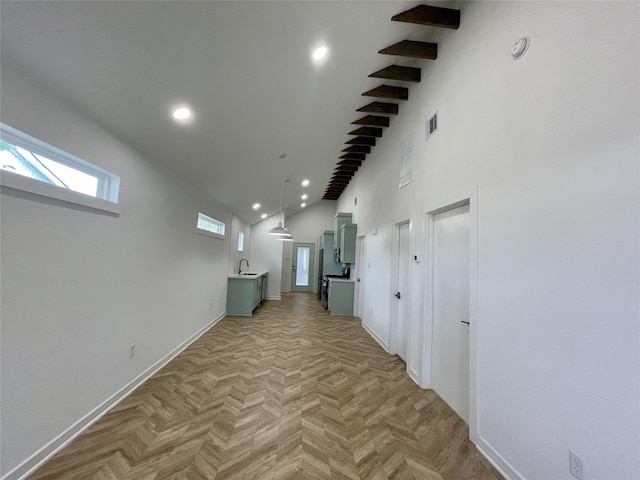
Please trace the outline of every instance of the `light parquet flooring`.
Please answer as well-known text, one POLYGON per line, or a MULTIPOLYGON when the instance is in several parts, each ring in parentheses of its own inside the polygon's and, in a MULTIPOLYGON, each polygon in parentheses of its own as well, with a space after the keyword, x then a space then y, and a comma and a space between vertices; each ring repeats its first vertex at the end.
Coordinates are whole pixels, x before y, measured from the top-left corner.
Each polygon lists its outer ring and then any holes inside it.
POLYGON ((469 442, 467 425, 431 390, 421 390, 406 376, 404 362, 386 353, 362 328, 357 318, 329 316, 311 293, 283 294, 283 301, 268 301, 249 317, 226 317, 31 476, 30 480, 58 479, 213 480, 355 479, 498 480, 502 478, 469 442))

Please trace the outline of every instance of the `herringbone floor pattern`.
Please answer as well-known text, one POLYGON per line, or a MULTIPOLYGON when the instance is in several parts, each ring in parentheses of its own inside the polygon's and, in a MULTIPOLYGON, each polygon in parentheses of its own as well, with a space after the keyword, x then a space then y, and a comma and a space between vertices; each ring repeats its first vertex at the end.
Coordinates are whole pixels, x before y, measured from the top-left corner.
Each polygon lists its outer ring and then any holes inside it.
POLYGON ((174 479, 203 480, 362 479, 497 480, 502 478, 467 440, 468 427, 433 391, 420 389, 404 374, 405 365, 396 357, 386 354, 362 328, 357 318, 328 316, 312 294, 283 294, 283 300, 267 302, 250 318, 226 317, 88 430, 36 472, 29 479, 124 479, 147 480, 174 479))

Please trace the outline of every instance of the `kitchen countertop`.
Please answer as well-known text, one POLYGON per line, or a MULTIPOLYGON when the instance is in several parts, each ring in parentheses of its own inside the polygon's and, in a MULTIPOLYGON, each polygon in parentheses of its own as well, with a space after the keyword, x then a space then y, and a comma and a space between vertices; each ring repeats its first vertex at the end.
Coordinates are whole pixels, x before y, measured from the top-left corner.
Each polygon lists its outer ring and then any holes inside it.
POLYGON ((268 271, 259 271, 257 272, 250 272, 246 274, 228 274, 228 278, 232 278, 247 279, 251 280, 263 275, 268 274, 268 271))
POLYGON ((354 281, 354 280, 347 278, 331 278, 331 276, 328 280, 332 282, 338 282, 349 283, 353 283, 354 281))

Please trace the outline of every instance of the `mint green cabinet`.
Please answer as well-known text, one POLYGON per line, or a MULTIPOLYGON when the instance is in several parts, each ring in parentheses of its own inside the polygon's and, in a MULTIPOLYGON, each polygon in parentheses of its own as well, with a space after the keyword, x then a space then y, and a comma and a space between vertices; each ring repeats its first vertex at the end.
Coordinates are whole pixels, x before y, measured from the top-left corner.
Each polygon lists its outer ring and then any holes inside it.
POLYGON ((341 229, 342 225, 352 225, 352 213, 339 213, 334 217, 335 223, 335 229, 334 233, 333 246, 334 250, 340 247, 341 229))
POLYGON ((243 316, 252 316, 253 310, 259 306, 263 297, 263 289, 266 288, 266 274, 252 276, 233 276, 228 278, 227 302, 226 315, 243 316))
POLYGON ((355 263, 356 244, 357 226, 358 225, 353 224, 349 225, 344 225, 341 227, 340 246, 339 255, 340 263, 345 264, 351 264, 355 263))
POLYGON ((338 315, 353 316, 354 289, 354 282, 345 280, 329 280, 328 297, 328 308, 331 315, 338 315))

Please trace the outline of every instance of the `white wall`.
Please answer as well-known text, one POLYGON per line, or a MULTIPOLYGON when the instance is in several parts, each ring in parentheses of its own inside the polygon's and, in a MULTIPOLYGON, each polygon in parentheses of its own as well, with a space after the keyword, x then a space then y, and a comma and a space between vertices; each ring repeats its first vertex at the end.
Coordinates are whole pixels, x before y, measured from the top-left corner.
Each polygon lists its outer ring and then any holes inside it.
MULTIPOLYGON (((334 230, 334 220, 336 212, 336 202, 331 200, 321 200, 287 218, 286 226, 291 232, 296 242, 309 243, 315 243, 314 276, 314 291, 317 291, 317 283, 319 240, 322 233, 326 230, 334 230)), ((284 242, 282 273, 282 283, 281 287, 283 292, 287 292, 291 291, 292 258, 293 250, 293 242, 284 242)))
POLYGON ((280 288, 281 282, 281 274, 283 251, 283 242, 268 234, 269 229, 278 226, 279 215, 274 215, 251 226, 251 240, 250 255, 249 259, 252 271, 259 271, 268 270, 269 273, 268 278, 266 298, 272 300, 281 300, 281 294, 280 288))
MULTIPOLYGON (((639 219, 639 84, 640 4, 633 2, 473 2, 462 4, 462 27, 442 34, 437 62, 424 63, 422 83, 411 87, 408 100, 339 201, 338 211, 352 211, 360 232, 367 231, 366 258, 376 260, 366 269, 365 324, 382 342, 389 342, 388 303, 391 298, 388 267, 393 224, 407 218, 412 220, 412 249, 427 252, 426 213, 469 197, 478 213, 477 366, 478 445, 512 478, 569 480, 568 451, 570 447, 584 458, 588 479, 640 479, 640 418, 639 219), (398 191, 400 142, 415 131, 414 182, 398 191), (524 57, 515 61, 508 55, 514 40, 525 35, 531 36, 532 45, 524 57), (438 110, 441 129, 426 143, 423 136, 425 121, 438 110)), ((413 265, 413 301, 412 336, 422 338, 420 357, 429 358, 429 322, 425 317, 426 262, 413 265)), ((427 360, 414 368, 429 367, 427 360)))
POLYGON ((232 215, 226 209, 140 155, 29 79, 3 58, 1 101, 3 122, 121 176, 120 201, 123 213, 118 217, 13 196, 4 191, 1 197, 1 260, 2 264, 1 303, 1 478, 17 478, 100 412, 99 406, 142 377, 145 372, 225 312, 229 242, 197 234, 195 229, 198 211, 230 224, 232 215), (136 343, 136 357, 129 359, 129 345, 136 343))
MULTIPOLYGON (((238 272, 240 260, 244 258, 248 260, 250 256, 251 240, 251 226, 238 217, 234 215, 233 216, 231 224, 229 250, 229 257, 228 274, 237 274, 238 272), (240 231, 244 232, 244 248, 242 252, 238 252, 238 240, 240 231)), ((243 270, 248 271, 245 261, 243 263, 243 270)))

